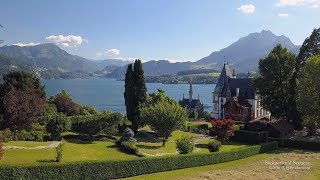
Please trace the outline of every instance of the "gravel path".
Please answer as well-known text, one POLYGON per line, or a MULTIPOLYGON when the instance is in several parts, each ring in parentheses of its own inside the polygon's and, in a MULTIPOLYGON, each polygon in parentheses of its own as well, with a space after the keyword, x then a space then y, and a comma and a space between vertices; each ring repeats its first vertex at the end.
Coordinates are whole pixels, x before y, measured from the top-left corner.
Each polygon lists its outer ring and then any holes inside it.
POLYGON ((15 146, 3 146, 3 149, 49 149, 57 147, 61 142, 62 141, 51 141, 51 144, 47 146, 41 146, 31 147, 15 146))

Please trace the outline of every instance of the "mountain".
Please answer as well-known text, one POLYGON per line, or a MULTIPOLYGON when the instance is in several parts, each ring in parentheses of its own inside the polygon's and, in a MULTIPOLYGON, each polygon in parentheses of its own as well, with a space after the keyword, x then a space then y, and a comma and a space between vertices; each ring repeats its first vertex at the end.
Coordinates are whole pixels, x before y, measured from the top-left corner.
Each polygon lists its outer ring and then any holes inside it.
POLYGON ((208 56, 203 58, 196 62, 197 65, 209 65, 214 68, 217 69, 221 68, 224 62, 227 62, 235 69, 240 72, 252 71, 256 71, 258 68, 258 63, 260 59, 266 57, 273 48, 278 44, 280 44, 285 47, 290 51, 296 54, 299 52, 300 47, 293 44, 289 38, 283 35, 278 36, 267 30, 263 30, 259 33, 252 33, 247 36, 241 38, 227 47, 218 51, 212 53, 208 56))
POLYGON ((106 66, 112 65, 123 66, 131 62, 132 61, 118 60, 113 59, 101 60, 89 60, 79 56, 72 55, 61 49, 57 46, 51 43, 46 43, 33 46, 26 46, 22 47, 13 45, 14 46, 6 46, 0 47, 0 54, 10 58, 16 62, 29 65, 31 69, 38 73, 45 78, 76 78, 91 77, 94 72, 102 69, 106 66))
MULTIPOLYGON (((144 70, 144 74, 147 76, 158 76, 170 74, 174 74, 178 72, 183 71, 190 70, 193 66, 192 67, 193 63, 191 62, 182 62, 172 63, 167 60, 162 60, 154 61, 156 60, 153 60, 142 63, 143 68, 144 70)), ((106 75, 107 78, 110 78, 123 79, 127 68, 127 65, 122 67, 117 68, 112 72, 106 75)))

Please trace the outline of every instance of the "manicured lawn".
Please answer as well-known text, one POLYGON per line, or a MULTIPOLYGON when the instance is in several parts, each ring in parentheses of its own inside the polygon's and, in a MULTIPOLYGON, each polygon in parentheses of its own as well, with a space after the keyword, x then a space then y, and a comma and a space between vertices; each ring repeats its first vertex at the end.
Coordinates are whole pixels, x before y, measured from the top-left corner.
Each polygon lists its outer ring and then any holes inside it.
MULTIPOLYGON (((111 142, 96 142, 79 141, 75 142, 66 142, 63 153, 63 159, 62 163, 66 163, 80 161, 93 161, 97 160, 101 161, 106 160, 124 160, 138 158, 138 157, 120 152, 115 145, 111 142)), ((3 157, 0 161, 0 165, 30 165, 42 163, 55 163, 51 161, 53 161, 56 155, 55 148, 51 149, 35 149, 31 150, 25 149, 6 149, 3 157)), ((16 145, 19 145, 18 141, 16 145)))
POLYGON ((198 173, 219 169, 236 166, 256 161, 265 159, 271 155, 269 154, 258 154, 260 155, 253 156, 246 158, 234 161, 223 163, 216 164, 191 168, 187 168, 178 170, 163 172, 138 176, 127 178, 124 179, 160 179, 158 180, 167 179, 183 179, 183 177, 188 177, 188 175, 192 175, 198 173))
POLYGON ((320 170, 319 172, 320 168, 320 160, 317 160, 314 166, 314 169, 307 178, 307 179, 312 180, 319 180, 320 178, 320 170))
MULTIPOLYGON (((180 131, 174 131, 168 141, 165 147, 162 146, 162 142, 138 142, 137 145, 140 151, 149 154, 154 155, 164 153, 174 153, 177 151, 176 146, 175 140, 179 138, 184 135, 190 135, 196 137, 197 135, 192 133, 180 131)), ((249 145, 237 144, 239 143, 228 142, 221 147, 220 151, 228 151, 239 148, 247 147, 249 145)), ((197 146, 195 147, 200 149, 200 151, 195 151, 192 153, 209 153, 209 151, 207 148, 207 143, 211 140, 206 140, 199 142, 197 146)))
POLYGON ((43 142, 27 141, 9 141, 11 142, 6 142, 2 144, 5 146, 16 146, 29 147, 27 148, 32 147, 43 146, 47 146, 51 144, 50 142, 43 142))
POLYGON ((161 141, 155 142, 137 142, 137 144, 136 144, 140 151, 146 153, 154 155, 160 153, 174 153, 177 151, 176 148, 175 140, 179 138, 184 135, 188 135, 195 136, 197 135, 187 132, 185 132, 177 130, 178 131, 174 131, 164 147, 163 148, 162 143, 161 141))

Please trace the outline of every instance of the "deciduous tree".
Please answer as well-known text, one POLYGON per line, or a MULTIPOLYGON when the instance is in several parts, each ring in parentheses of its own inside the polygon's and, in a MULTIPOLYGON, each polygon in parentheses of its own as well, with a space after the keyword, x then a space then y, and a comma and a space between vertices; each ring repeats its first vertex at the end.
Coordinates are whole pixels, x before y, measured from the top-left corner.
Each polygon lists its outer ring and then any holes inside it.
POLYGON ((290 104, 289 99, 295 94, 290 94, 290 81, 294 72, 295 68, 295 55, 287 51, 287 49, 282 47, 281 45, 277 45, 269 54, 266 58, 260 60, 259 67, 260 75, 254 79, 254 83, 257 89, 259 95, 261 99, 261 104, 266 110, 270 111, 272 116, 279 118, 283 118, 288 120, 290 104))
POLYGON ((172 103, 172 102, 163 101, 159 102, 159 103, 148 106, 141 108, 141 117, 143 121, 150 125, 153 130, 158 134, 162 141, 164 146, 173 131, 180 128, 186 121, 187 119, 187 114, 185 109, 180 106, 177 102, 172 103))
POLYGON ((298 79, 297 90, 297 103, 299 111, 302 113, 304 121, 309 126, 309 130, 308 135, 315 135, 316 127, 320 127, 320 75, 320 55, 318 55, 308 59, 305 63, 301 70, 301 73, 298 79))

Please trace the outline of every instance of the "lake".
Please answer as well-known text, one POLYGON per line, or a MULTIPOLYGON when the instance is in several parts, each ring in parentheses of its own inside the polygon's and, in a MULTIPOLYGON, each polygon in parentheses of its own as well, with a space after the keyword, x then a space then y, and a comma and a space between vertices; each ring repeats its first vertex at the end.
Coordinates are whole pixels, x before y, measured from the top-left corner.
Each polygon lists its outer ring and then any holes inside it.
MULTIPOLYGON (((61 79, 57 80, 41 80, 41 83, 46 87, 47 97, 49 97, 56 94, 62 90, 70 92, 74 101, 83 105, 87 105, 94 106, 101 111, 108 109, 116 112, 125 113, 125 106, 123 94, 124 90, 124 81, 119 81, 112 79, 61 79)), ((189 84, 172 84, 150 83, 146 83, 147 87, 148 93, 156 92, 158 88, 165 90, 166 94, 171 97, 177 100, 182 99, 184 93, 186 98, 188 98, 189 90, 189 84)), ((211 106, 212 98, 212 92, 215 86, 214 84, 193 84, 193 99, 198 98, 198 93, 203 104, 211 106)), ((210 107, 204 109, 210 112, 212 111, 210 107)))

